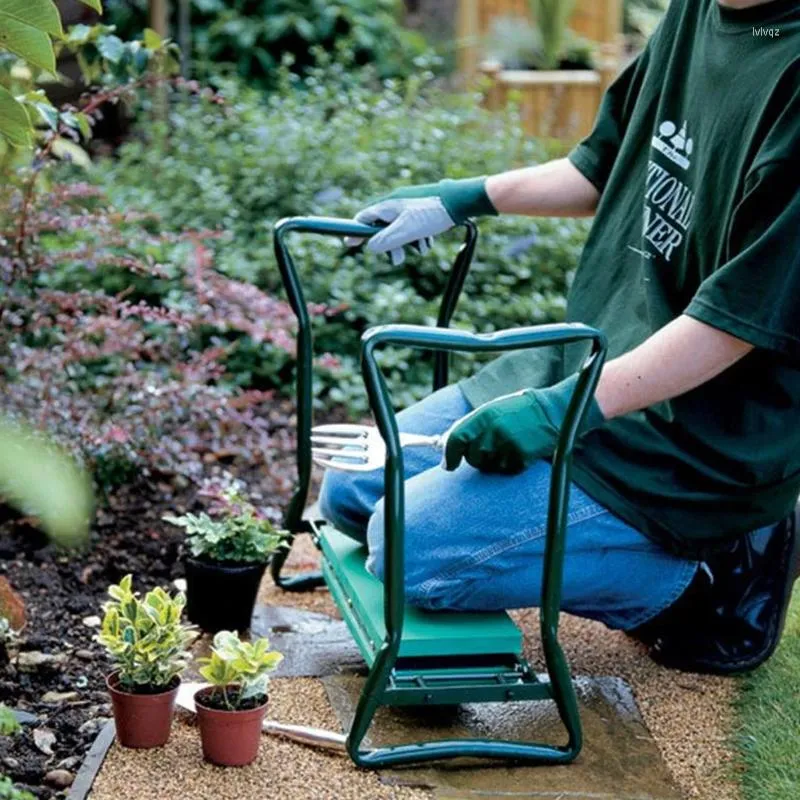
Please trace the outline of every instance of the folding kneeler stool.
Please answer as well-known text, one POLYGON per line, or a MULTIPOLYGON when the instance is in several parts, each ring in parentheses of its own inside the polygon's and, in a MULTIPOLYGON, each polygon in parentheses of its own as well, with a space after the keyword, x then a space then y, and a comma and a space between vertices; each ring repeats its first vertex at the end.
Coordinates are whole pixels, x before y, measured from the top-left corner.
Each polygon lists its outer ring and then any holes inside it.
POLYGON ((274 232, 275 255, 299 327, 297 338, 297 444, 298 484, 284 520, 291 542, 297 533, 309 533, 322 554, 322 572, 283 577, 281 572, 289 550, 280 551, 272 561, 271 572, 275 583, 287 591, 306 591, 326 583, 369 669, 347 740, 347 751, 356 765, 373 768, 465 756, 542 763, 568 763, 578 755, 582 744, 581 722, 569 667, 557 639, 572 452, 577 430, 592 397, 605 356, 606 345, 602 332, 580 324, 539 325, 482 335, 447 329, 477 244, 477 229, 471 221, 449 276, 436 327, 394 324, 371 328, 362 336, 362 371, 373 415, 387 448, 385 467, 385 555, 383 584, 365 569, 367 549, 323 520, 304 518, 311 471, 312 381, 312 342, 310 320, 298 276, 285 240, 292 232, 368 238, 380 229, 343 219, 302 217, 279 221, 274 232), (429 612, 405 605, 404 585, 404 485, 403 455, 389 392, 375 359, 376 349, 383 344, 434 350, 434 390, 447 385, 450 351, 489 353, 573 342, 589 343, 591 351, 582 366, 553 460, 541 605, 541 633, 548 680, 537 678, 524 658, 522 634, 507 613, 429 612), (554 700, 569 738, 563 747, 531 742, 478 739, 435 741, 367 749, 361 745, 378 707, 515 701, 554 700))

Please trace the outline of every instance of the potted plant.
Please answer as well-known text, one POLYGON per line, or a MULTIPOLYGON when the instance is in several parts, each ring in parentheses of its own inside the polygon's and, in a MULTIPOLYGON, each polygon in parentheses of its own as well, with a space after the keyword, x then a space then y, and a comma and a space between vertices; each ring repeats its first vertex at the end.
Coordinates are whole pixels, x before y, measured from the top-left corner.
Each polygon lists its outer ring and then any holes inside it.
POLYGON ((283 658, 282 654, 269 650, 269 641, 264 637, 251 642, 243 642, 235 632, 221 631, 214 636, 211 656, 200 660, 200 674, 212 685, 199 690, 194 697, 204 757, 208 761, 223 766, 243 766, 252 762, 257 755, 268 696, 269 673, 274 671, 283 658))
POLYGON ((511 98, 518 105, 524 128, 529 134, 573 141, 590 133, 604 90, 617 74, 619 67, 622 20, 621 0, 492 0, 459 0, 459 27, 462 44, 461 69, 466 76, 478 72, 485 76, 487 106, 491 109, 504 108, 511 98))
POLYGON ((107 650, 116 667, 107 677, 106 682, 111 698, 118 742, 123 746, 134 748, 150 748, 164 745, 169 737, 173 712, 181 674, 190 661, 189 646, 197 633, 192 627, 181 622, 181 614, 185 604, 185 596, 179 592, 174 598, 158 587, 141 598, 132 589, 132 578, 130 574, 108 589, 110 600, 103 605, 104 615, 100 632, 95 639, 107 650))
POLYGON ((234 488, 222 494, 223 503, 218 510, 218 519, 213 519, 205 512, 180 516, 166 515, 164 520, 185 530, 188 554, 185 558, 187 589, 187 614, 190 621, 211 633, 223 630, 243 631, 249 628, 258 588, 271 555, 284 544, 285 532, 279 530, 234 488))

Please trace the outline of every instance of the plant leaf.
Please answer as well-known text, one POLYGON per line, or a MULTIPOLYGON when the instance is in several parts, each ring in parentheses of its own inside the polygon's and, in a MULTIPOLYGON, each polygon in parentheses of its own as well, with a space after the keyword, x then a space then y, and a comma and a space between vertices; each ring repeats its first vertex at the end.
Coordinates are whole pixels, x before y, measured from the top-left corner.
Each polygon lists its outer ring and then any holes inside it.
POLYGON ((63 35, 63 31, 60 16, 56 5, 50 0, 0 0, 0 18, 7 17, 26 25, 53 36, 59 37, 63 35))
MULTIPOLYGON (((0 492, 26 513, 35 514, 40 520, 45 531, 60 544, 75 546, 86 539, 93 506, 91 488, 86 476, 67 455, 45 444, 36 436, 16 425, 0 419, 0 492)), ((6 115, 0 110, 0 126, 7 123, 6 115)))
POLYGON ((56 73, 55 58, 52 43, 48 34, 9 16, 0 15, 0 48, 5 49, 23 59, 29 63, 52 74, 56 73))
POLYGON ((104 13, 103 12, 101 0, 80 0, 83 4, 94 10, 100 14, 104 13))
MULTIPOLYGON (((13 146, 24 147, 31 145, 31 136, 32 130, 28 116, 23 106, 4 88, 0 86, 0 135, 4 136, 13 146)), ((0 488, 2 488, 2 475, 0 475, 0 488)))
POLYGON ((145 28, 143 32, 143 42, 146 48, 152 50, 157 50, 163 45, 163 38, 154 30, 150 28, 145 28))

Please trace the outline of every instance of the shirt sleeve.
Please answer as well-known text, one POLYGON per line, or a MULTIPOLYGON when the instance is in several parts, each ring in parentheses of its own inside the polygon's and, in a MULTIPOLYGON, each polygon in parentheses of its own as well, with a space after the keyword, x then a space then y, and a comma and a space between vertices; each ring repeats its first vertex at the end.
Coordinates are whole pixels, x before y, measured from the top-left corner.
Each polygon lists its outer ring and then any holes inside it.
POLYGON ((686 314, 756 346, 781 353, 793 359, 800 359, 800 179, 800 160, 790 157, 764 164, 748 176, 745 194, 733 213, 728 237, 727 260, 702 283, 686 310, 686 314))
POLYGON ((625 68, 609 87, 604 96, 592 132, 568 154, 568 158, 575 167, 602 193, 615 161, 630 118, 631 110, 639 93, 650 56, 650 48, 649 43, 647 48, 625 68))

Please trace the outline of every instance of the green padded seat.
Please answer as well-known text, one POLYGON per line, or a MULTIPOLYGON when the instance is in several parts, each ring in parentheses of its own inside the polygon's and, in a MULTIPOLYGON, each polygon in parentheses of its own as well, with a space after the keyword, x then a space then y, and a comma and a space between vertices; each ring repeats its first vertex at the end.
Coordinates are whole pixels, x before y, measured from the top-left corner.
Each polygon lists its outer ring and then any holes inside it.
MULTIPOLYGON (((427 611, 407 606, 405 610, 402 639, 398 658, 405 658, 495 655, 522 655, 522 634, 506 612, 441 612, 427 611)), ((368 572, 365 565, 367 548, 327 524, 320 528, 320 541, 323 557, 323 573, 339 608, 352 607, 356 614, 344 614, 346 621, 367 663, 371 665, 377 650, 384 641, 386 634, 383 603, 384 585, 368 572)))

